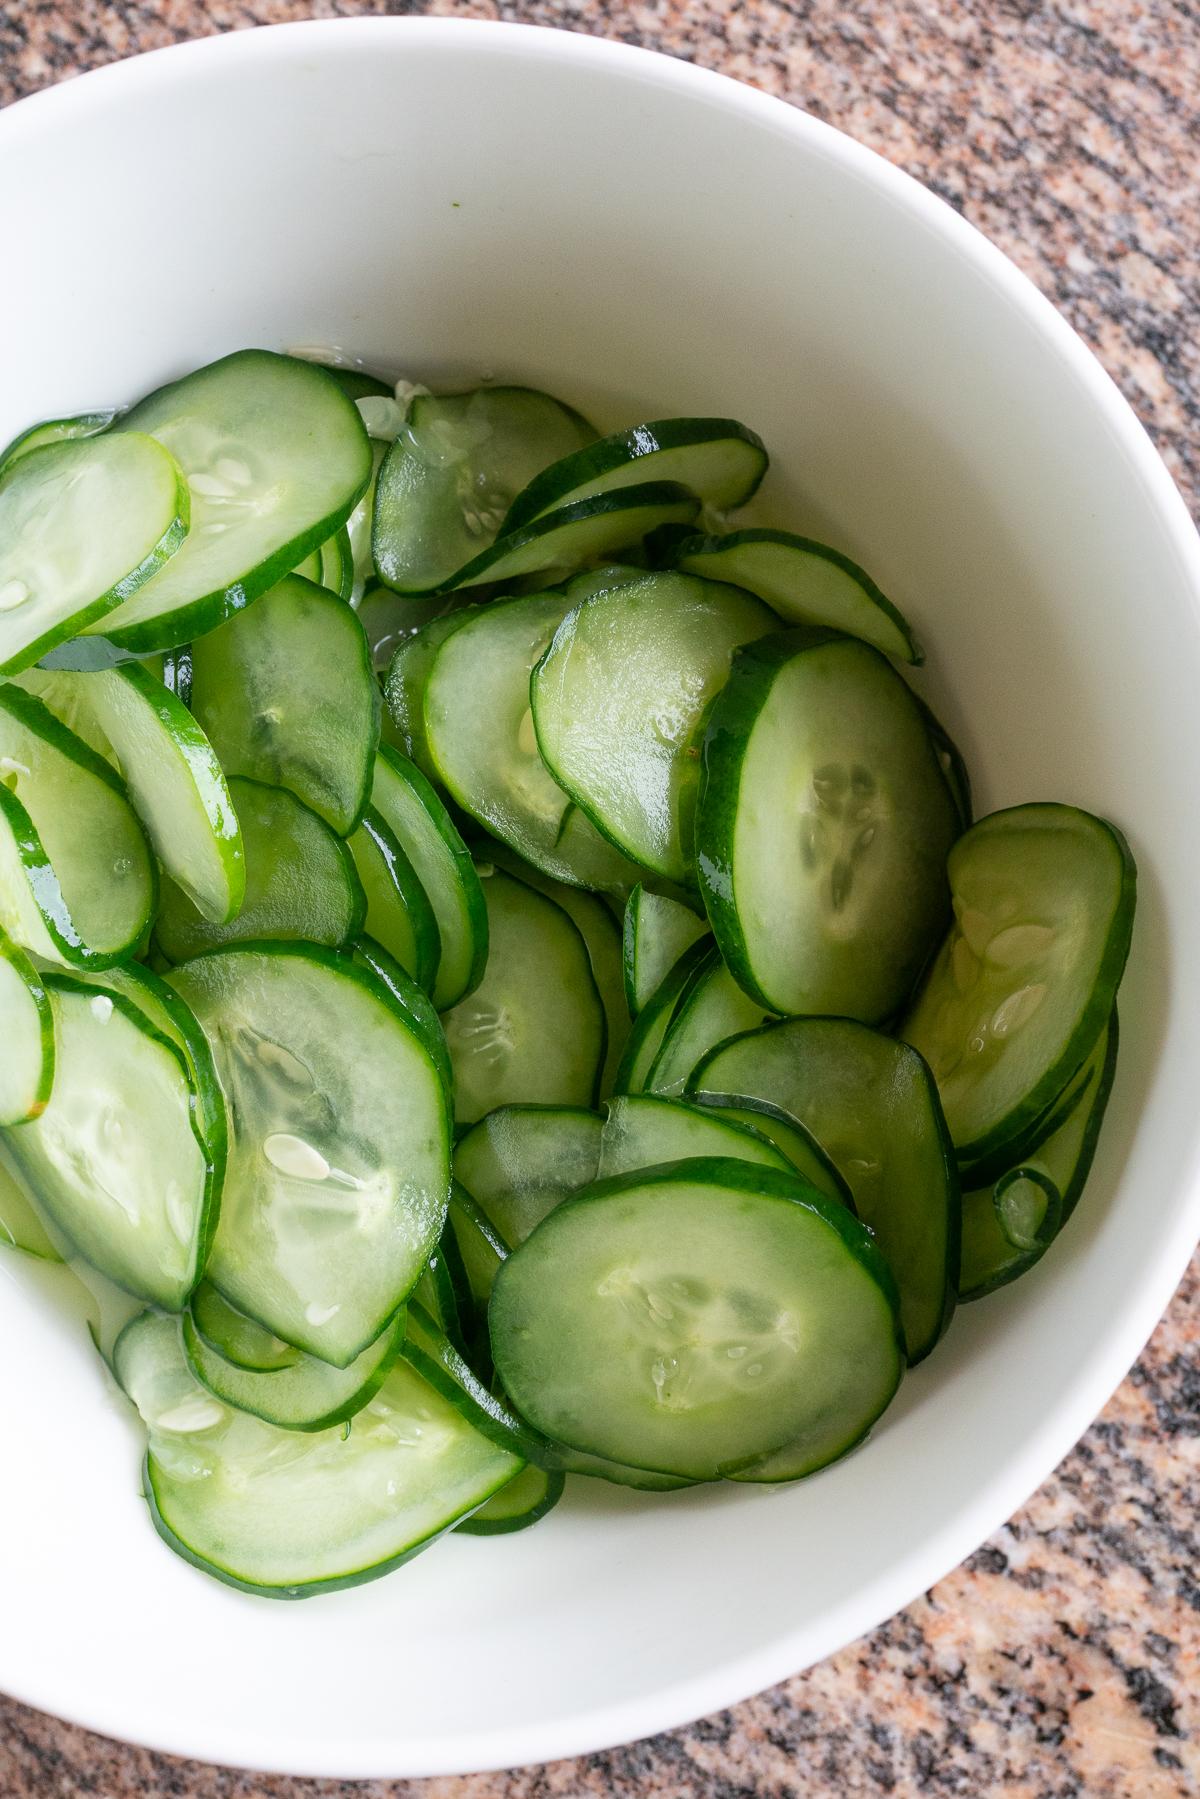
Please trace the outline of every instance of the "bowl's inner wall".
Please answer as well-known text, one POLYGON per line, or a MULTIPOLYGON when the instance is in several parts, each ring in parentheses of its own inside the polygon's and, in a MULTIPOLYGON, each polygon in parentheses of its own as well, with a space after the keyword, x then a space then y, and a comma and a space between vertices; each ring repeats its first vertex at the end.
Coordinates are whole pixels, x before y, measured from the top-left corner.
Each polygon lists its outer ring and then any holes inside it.
POLYGON ((0 290, 6 360, 0 439, 38 417, 121 401, 232 347, 331 340, 411 377, 524 380, 564 395, 607 425, 678 412, 736 415, 762 433, 775 460, 757 515, 825 536, 862 561, 913 620, 930 653, 921 685, 964 745, 982 810, 1026 798, 1068 799, 1109 814, 1129 833, 1143 873, 1140 924, 1124 1001, 1119 1086, 1087 1201, 1063 1242, 1021 1286, 963 1313, 863 1452, 803 1488, 644 1498, 590 1484, 533 1533, 501 1542, 454 1540, 380 1585, 291 1610, 220 1590, 159 1548, 139 1500, 135 1445, 81 1335, 65 1335, 42 1278, 0 1260, 4 1424, 13 1476, 0 1489, 6 1615, 0 1685, 119 1732, 309 1770, 418 1772, 545 1756, 656 1725, 744 1692, 867 1627, 956 1559, 1034 1483, 1103 1396, 1087 1381, 1138 1293, 1162 1283, 1162 1240, 1180 1232, 1195 1145, 1200 1009, 1171 997, 1196 992, 1198 847, 1184 801, 1184 772, 1200 765, 1200 634, 1185 572, 1135 460, 1086 377, 990 262, 835 143, 752 101, 614 52, 592 57, 533 35, 336 30, 224 55, 225 45, 115 76, 12 116, 0 180, 0 234, 22 276, 0 290))

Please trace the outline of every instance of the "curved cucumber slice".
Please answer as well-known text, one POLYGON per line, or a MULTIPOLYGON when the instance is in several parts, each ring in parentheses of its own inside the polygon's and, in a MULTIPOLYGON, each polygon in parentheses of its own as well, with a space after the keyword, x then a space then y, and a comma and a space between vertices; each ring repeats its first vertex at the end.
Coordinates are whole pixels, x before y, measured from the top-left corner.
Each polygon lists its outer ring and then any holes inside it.
POLYGON ((383 817, 371 806, 347 842, 367 902, 365 929, 423 989, 430 991, 434 983, 440 952, 438 927, 431 905, 405 853, 383 817))
POLYGON ((54 1088, 44 1112, 9 1135, 9 1152, 47 1213, 48 1219, 89 1263, 121 1287, 170 1310, 182 1307, 202 1268, 219 1195, 213 1163, 193 1124, 198 1099, 182 1056, 122 994, 53 974, 44 977, 55 1013, 57 1064, 54 1088))
POLYGON ((198 1383, 187 1366, 176 1321, 144 1314, 128 1326, 115 1347, 118 1377, 148 1426, 149 1442, 144 1484, 156 1528, 176 1554, 231 1585, 270 1597, 293 1598, 360 1584, 402 1564, 483 1503, 519 1471, 521 1460, 483 1436, 406 1361, 398 1359, 347 1433, 342 1425, 308 1435, 290 1432, 224 1406, 198 1383))
POLYGON ((327 589, 344 601, 350 600, 354 583, 354 560, 347 526, 343 527, 314 550, 291 572, 327 589))
POLYGON ((835 548, 782 530, 750 528, 719 536, 688 535, 672 545, 670 563, 684 572, 737 586, 757 596, 787 623, 826 627, 859 638, 896 659, 915 665, 924 659, 905 618, 860 566, 835 548))
POLYGON ((725 966, 716 948, 710 948, 703 960, 697 963, 681 993, 660 1048, 645 1078, 645 1091, 666 1096, 683 1094, 692 1073, 705 1056, 721 1042, 740 1033, 757 1029, 765 1020, 762 1006, 743 992, 725 966))
POLYGON ((854 1199, 849 1186, 829 1156, 809 1130, 784 1109, 761 1099, 743 1095, 691 1092, 688 1096, 689 1102, 705 1110, 749 1128, 769 1141, 783 1154, 789 1164, 821 1194, 855 1211, 854 1199))
POLYGON ((891 1278, 867 1231, 843 1208, 831 1205, 795 1176, 725 1158, 684 1161, 593 1186, 554 1210, 497 1273, 490 1308, 492 1351, 505 1390, 534 1427, 571 1446, 623 1463, 694 1479, 713 1478, 761 1457, 785 1443, 806 1442, 809 1468, 821 1467, 858 1439, 892 1399, 902 1368, 891 1278))
POLYGON ((697 857, 705 902, 721 952, 739 984, 775 1012, 841 1014, 875 1023, 902 1006, 946 922, 948 904, 945 858, 958 831, 958 814, 928 738, 923 715, 903 681, 880 653, 855 639, 796 629, 742 649, 708 721, 696 829, 697 857))
POLYGON ((681 996, 695 970, 706 958, 711 948, 710 940, 705 936, 686 950, 647 1001, 635 1019, 622 1059, 615 1076, 614 1089, 617 1093, 636 1093, 645 1090, 650 1071, 661 1048, 681 996))
POLYGON ((454 1006, 477 986, 482 977, 488 954, 487 910, 480 881, 470 855, 439 797, 414 764, 385 745, 377 754, 372 789, 372 806, 392 830, 432 908, 440 950, 430 993, 439 1012, 454 1006))
POLYGON ((0 1137, 0 1249, 11 1249, 21 1251, 39 1260, 61 1263, 63 1258, 58 1246, 51 1237, 28 1187, 12 1164, 0 1137))
POLYGON ((433 779, 440 779, 428 748, 424 717, 425 688, 434 659, 443 642, 475 612, 476 608, 460 608, 429 619, 411 635, 402 639, 394 651, 384 683, 385 701, 392 731, 399 745, 420 769, 433 779))
POLYGON ((563 1474, 546 1470, 530 1464, 479 1509, 455 1528, 458 1534, 486 1536, 508 1534, 528 1528, 552 1510, 562 1496, 565 1480, 563 1474))
POLYGON ((0 1066, 0 1127, 16 1126, 43 1112, 51 1092, 55 1066, 55 1037, 51 1003, 37 970, 22 950, 0 928, 0 1017, 3 1021, 4 1051, 0 1066))
POLYGON ((461 1350, 464 1346, 464 1335, 455 1282, 440 1241, 411 1297, 410 1306, 420 1306, 436 1327, 450 1342, 461 1350))
POLYGON ((687 882, 694 868, 692 837, 699 762, 694 740, 707 708, 726 680, 735 648, 772 630, 775 620, 758 601, 731 588, 668 572, 594 594, 566 615, 532 675, 530 693, 538 747, 550 772, 604 834, 637 863, 672 881, 687 882))
POLYGON ((729 1157, 794 1174, 795 1170, 788 1158, 766 1137, 752 1127, 728 1119, 713 1110, 674 1099, 648 1095, 622 1095, 611 1100, 602 1135, 598 1179, 608 1179, 687 1158, 708 1157, 729 1157))
POLYGON ((405 1319, 402 1311, 388 1324, 375 1341, 344 1369, 336 1369, 310 1356, 298 1354, 292 1364, 272 1370, 249 1371, 224 1359, 205 1339, 187 1313, 183 1318, 183 1344, 191 1371, 207 1389, 226 1404, 288 1430, 310 1432, 329 1428, 358 1414, 380 1387, 403 1342, 405 1319))
POLYGON ((88 684, 79 682, 77 672, 39 666, 25 669, 12 678, 13 684, 41 700, 60 723, 99 757, 116 769, 117 761, 112 745, 99 725, 88 699, 88 684))
POLYGON ((56 963, 100 967, 126 958, 143 939, 153 913, 157 886, 154 865, 142 830, 113 769, 59 723, 40 700, 11 683, 0 686, 0 923, 21 946, 56 963))
MULTIPOLYGON (((619 890, 636 878, 636 871, 585 820, 546 769, 539 754, 530 705, 530 674, 565 614, 567 603, 562 594, 544 593, 501 602, 466 613, 440 643, 425 678, 423 711, 427 751, 435 774, 459 805, 529 862, 553 878, 575 885, 619 890)), ((388 688, 395 695, 395 667, 388 688)))
POLYGON ((485 1316, 496 1273, 509 1252, 509 1246, 461 1182, 455 1180, 450 1197, 447 1215, 447 1226, 456 1244, 474 1310, 481 1318, 485 1316))
POLYGON ((962 833, 969 829, 973 821, 972 794, 969 772, 962 754, 937 717, 924 701, 918 700, 935 754, 954 801, 962 833))
POLYGON ((550 508, 644 482, 675 482, 694 493, 705 505, 721 512, 739 506, 754 494, 768 465, 768 455, 759 437, 738 422, 724 419, 682 418, 650 422, 613 434, 545 469, 516 497, 502 527, 506 535, 546 514, 550 508))
POLYGON ((224 1362, 241 1371, 257 1373, 273 1372, 296 1366, 306 1359, 301 1351, 277 1338, 264 1327, 231 1305, 209 1281, 202 1280, 192 1295, 189 1304, 189 1321, 200 1338, 224 1362))
POLYGON ((372 436, 372 475, 365 491, 348 518, 346 528, 350 559, 351 601, 357 605, 367 589, 377 578, 372 555, 372 534, 378 475, 388 447, 387 443, 372 436))
POLYGON ((622 485, 618 491, 601 492, 562 504, 499 538, 445 583, 445 590, 469 587, 485 582, 509 582, 547 570, 575 570, 640 542, 647 534, 666 524, 691 522, 699 512, 700 501, 684 487, 668 481, 648 481, 641 485, 622 485))
POLYGON ((170 976, 210 1039, 233 1125, 221 1220, 208 1267, 209 1277, 229 1300, 284 1340, 344 1369, 374 1339, 419 1278, 441 1230, 449 1182, 449 1139, 445 1094, 438 1065, 418 1030, 379 980, 347 959, 306 944, 227 948, 196 959, 170 976))
POLYGON ((977 823, 954 847, 948 862, 955 921, 903 1026, 903 1034, 927 1059, 937 1081, 948 1128, 963 1167, 1021 1157, 1026 1136, 1081 1067, 1110 1016, 1130 943, 1136 895, 1136 869, 1124 839, 1111 824, 1070 806, 1037 803, 995 813, 977 823))
POLYGON ((133 805, 166 874, 188 895, 202 916, 220 926, 238 915, 245 894, 245 870, 240 830, 225 777, 210 742, 186 706, 141 664, 134 662, 91 674, 58 674, 58 690, 74 688, 79 708, 88 712, 115 753, 133 805))
POLYGON ((19 460, 33 451, 66 441, 88 438, 106 430, 118 415, 114 409, 78 415, 67 418, 43 421, 18 434, 0 453, 0 480, 4 477, 19 460))
POLYGON ((466 1132, 454 1149, 454 1173, 509 1246, 523 1242, 543 1217, 569 1194, 597 1179, 601 1150, 602 1119, 595 1113, 581 1108, 511 1105, 492 1111, 466 1132))
POLYGON ((152 581, 95 627, 109 642, 138 652, 175 646, 202 635, 262 594, 343 524, 371 477, 371 446, 356 409, 325 370, 262 350, 248 350, 225 357, 150 395, 114 424, 112 437, 141 431, 157 439, 182 466, 191 496, 192 524, 184 549, 152 581))
POLYGON ((168 961, 179 963, 229 942, 300 939, 333 947, 341 947, 361 934, 367 903, 347 844, 288 790, 234 777, 227 784, 240 826, 245 874, 245 894, 238 916, 223 925, 208 922, 173 881, 164 880, 154 938, 168 961))
POLYGON ((441 1080, 447 1106, 451 1105, 453 1073, 442 1024, 428 995, 384 947, 369 936, 361 936, 354 944, 351 952, 353 960, 383 986, 412 1029, 418 1034, 435 1063, 441 1080))
POLYGON ((182 474, 174 459, 150 437, 136 433, 61 442, 20 457, 0 479, 0 673, 11 673, 28 666, 65 639, 117 610, 177 553, 188 533, 189 501, 182 474))
POLYGON ((687 906, 669 897, 648 892, 640 883, 630 894, 623 921, 622 947, 624 988, 630 1016, 637 1016, 670 970, 689 947, 708 934, 708 923, 687 906))
POLYGON ((470 1124, 501 1105, 523 1101, 566 1106, 590 1106, 595 1094, 605 1049, 605 1021, 585 945, 577 927, 556 904, 495 869, 482 880, 488 914, 490 950, 484 977, 474 992, 444 1015, 443 1023, 454 1069, 456 1121, 470 1124))
POLYGON ((227 772, 289 789, 343 836, 352 831, 367 806, 379 731, 379 693, 362 627, 352 610, 327 590, 290 575, 251 607, 194 644, 192 706, 227 772))
POLYGON ((405 422, 386 457, 378 481, 373 538, 373 558, 382 579, 398 592, 423 594, 449 583, 457 571, 493 542, 515 495, 542 469, 595 439, 596 433, 582 417, 545 393, 518 387, 498 387, 449 396, 415 395, 405 422))
POLYGON ((749 1094, 766 1099, 804 1123, 829 1155, 851 1188, 857 1214, 872 1231, 900 1289, 900 1314, 911 1364, 927 1355, 947 1326, 953 1311, 958 1260, 959 1189, 952 1151, 929 1069, 911 1049, 849 1019, 793 1018, 722 1044, 701 1064, 691 1083, 697 1091, 749 1094))

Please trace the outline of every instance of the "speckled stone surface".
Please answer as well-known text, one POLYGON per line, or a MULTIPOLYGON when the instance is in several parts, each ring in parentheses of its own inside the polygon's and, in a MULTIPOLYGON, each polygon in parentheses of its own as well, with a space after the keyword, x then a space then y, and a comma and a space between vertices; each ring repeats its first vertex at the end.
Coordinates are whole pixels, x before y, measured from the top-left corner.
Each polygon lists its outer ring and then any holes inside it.
MULTIPOLYGON (((1196 1263, 1132 1375, 1082 1442, 1017 1518, 925 1599, 837 1657, 734 1710, 644 1743, 544 1769, 416 1783, 309 1783, 229 1773, 118 1746, 0 1699, 1 1799, 185 1795, 187 1799, 296 1799, 355 1793, 366 1799, 533 1799, 652 1795, 661 1799, 843 1799, 858 1795, 1006 1795, 1010 1799, 1171 1799, 1200 1791, 1200 1262, 1196 1263)), ((520 19, 613 36, 712 66, 813 110, 925 180, 996 240, 1062 309, 1099 355, 1154 435, 1195 513, 1200 513, 1200 12, 1192 0, 967 0, 735 0, 566 0, 514 5, 440 0, 431 8, 362 4, 161 0, 161 4, 12 0, 0 6, 0 102, 120 56, 206 32, 313 15, 422 11, 520 19)))

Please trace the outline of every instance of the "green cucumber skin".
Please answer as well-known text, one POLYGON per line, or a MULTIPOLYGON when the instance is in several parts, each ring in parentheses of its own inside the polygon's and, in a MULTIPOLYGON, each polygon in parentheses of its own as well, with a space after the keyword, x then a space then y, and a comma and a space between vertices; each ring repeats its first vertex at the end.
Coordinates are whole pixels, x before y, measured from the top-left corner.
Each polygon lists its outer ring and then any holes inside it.
POLYGON ((394 1007, 421 1036, 439 1071, 450 1111, 451 1139, 453 1143, 452 1069, 445 1037, 440 1020, 429 996, 384 947, 368 936, 362 934, 347 952, 356 964, 367 971, 389 994, 394 1007))
POLYGON ((543 1518, 557 1505, 563 1494, 565 1486, 565 1476, 557 1472, 541 1470, 546 1480, 546 1491, 541 1501, 524 1512, 499 1520, 483 1519, 475 1513, 454 1528, 457 1534, 485 1537, 507 1535, 526 1529, 543 1518))
POLYGON ((354 835, 361 834, 371 842, 386 867, 396 899, 407 919, 413 938, 415 967, 409 971, 419 987, 428 992, 432 989, 440 956, 440 933, 432 908, 408 857, 388 823, 373 806, 368 805, 354 835))
POLYGON ((107 429, 119 415, 116 409, 83 414, 68 418, 42 421, 24 430, 11 440, 0 454, 0 480, 24 456, 54 443, 97 435, 107 429))
MULTIPOLYGON (((719 1113, 728 1109, 759 1114, 767 1118, 774 1118, 804 1139, 809 1150, 822 1167, 831 1184, 838 1191, 842 1203, 852 1215, 857 1216, 857 1210, 850 1187, 827 1153, 804 1124, 782 1108, 753 1096, 696 1091, 696 1084, 699 1074, 699 1066, 690 1079, 684 1096, 687 1103, 699 1110, 719 1113)), ((758 1134, 767 1135, 764 1129, 758 1134)))
POLYGON ((699 502, 686 488, 675 482, 651 481, 643 484, 622 487, 591 497, 573 501, 524 523, 507 534, 496 539, 491 547, 462 568, 436 591, 445 594, 495 578, 491 572, 502 557, 536 542, 543 537, 566 526, 640 507, 676 508, 694 517, 699 508, 699 502))
POLYGON ((924 718, 940 767, 944 756, 946 764, 942 772, 955 804, 963 833, 970 829, 974 820, 971 779, 966 762, 957 745, 928 704, 919 695, 913 694, 918 707, 924 718))
POLYGON ((614 1074, 613 1089, 615 1093, 640 1093, 646 1090, 645 1084, 682 995, 696 969, 713 948, 710 939, 705 935, 686 950, 636 1017, 621 1060, 614 1074))
POLYGON ((292 1429, 304 1433, 312 1433, 344 1423, 362 1410, 379 1389, 402 1350, 405 1321, 402 1312, 383 1328, 393 1339, 382 1359, 356 1392, 340 1405, 321 1417, 282 1426, 265 1411, 245 1403, 235 1406, 232 1401, 210 1386, 201 1372, 192 1341, 192 1336, 202 1336, 189 1313, 184 1312, 181 1321, 183 1347, 188 1366, 195 1379, 224 1404, 282 1428, 292 1429))
POLYGON ((39 1018, 42 1058, 39 1078, 31 1102, 31 1108, 22 1120, 10 1120, 0 1128, 11 1128, 16 1124, 36 1117, 43 1111, 50 1097, 54 1079, 56 1043, 53 1014, 49 996, 35 965, 20 945, 14 942, 0 925, 0 958, 12 964, 34 1003, 39 1018))

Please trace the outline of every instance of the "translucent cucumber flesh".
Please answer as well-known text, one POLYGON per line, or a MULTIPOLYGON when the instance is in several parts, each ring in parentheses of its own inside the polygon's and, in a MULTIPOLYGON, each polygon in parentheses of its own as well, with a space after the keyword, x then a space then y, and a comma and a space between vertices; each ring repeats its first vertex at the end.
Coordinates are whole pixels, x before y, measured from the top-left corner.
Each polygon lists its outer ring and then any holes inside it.
POLYGON ((767 1139, 750 1127, 681 1101, 648 1095, 625 1095, 612 1099, 603 1132, 597 1179, 608 1179, 681 1159, 712 1156, 731 1157, 790 1173, 794 1172, 792 1162, 767 1139))
POLYGON ((427 989, 433 986, 441 950, 437 924, 428 900, 404 852, 386 822, 374 808, 369 806, 363 820, 346 841, 366 900, 365 930, 419 985, 427 989))
POLYGON ((58 1245, 48 1231, 38 1206, 31 1195, 28 1184, 19 1174, 0 1138, 0 1248, 21 1251, 38 1259, 57 1263, 63 1259, 58 1245))
POLYGON ((50 1094, 55 1064, 54 1028, 50 1000, 37 973, 27 957, 0 930, 0 1017, 3 1021, 4 1048, 0 1066, 0 1127, 19 1125, 43 1110, 50 1094))
POLYGON ((639 884, 630 895, 623 927, 623 958, 626 995, 631 1015, 639 1013, 670 970, 689 947, 708 933, 707 921, 678 901, 648 892, 639 884))
POLYGON ((595 1112, 561 1107, 507 1106, 487 1114, 461 1138, 454 1152, 455 1174, 511 1248, 523 1242, 537 1224, 569 1194, 597 1179, 603 1121, 595 1112))
POLYGON ((762 1005, 742 991, 714 949, 698 968, 689 987, 685 989, 646 1079, 646 1091, 666 1096, 681 1095, 698 1064, 719 1043, 742 1032, 756 1029, 767 1020, 762 1005))
POLYGON ((183 1321, 183 1340, 190 1368, 199 1380, 222 1402, 286 1429, 308 1431, 327 1428, 359 1413, 377 1390, 399 1350, 404 1330, 403 1316, 386 1327, 383 1333, 344 1369, 336 1369, 310 1356, 298 1355, 291 1364, 272 1370, 246 1370, 227 1361, 205 1340, 187 1314, 183 1321))

